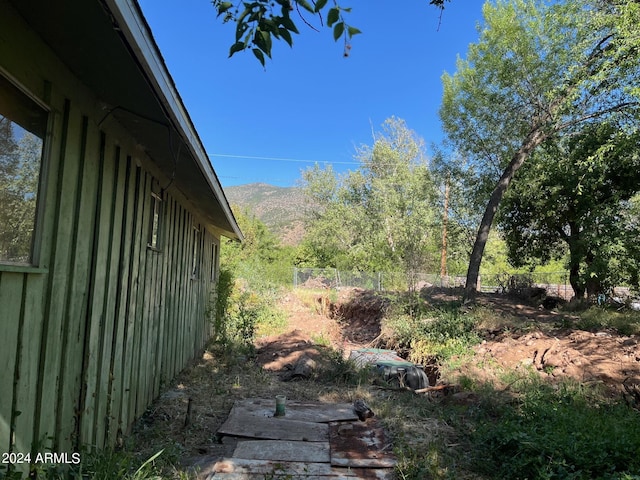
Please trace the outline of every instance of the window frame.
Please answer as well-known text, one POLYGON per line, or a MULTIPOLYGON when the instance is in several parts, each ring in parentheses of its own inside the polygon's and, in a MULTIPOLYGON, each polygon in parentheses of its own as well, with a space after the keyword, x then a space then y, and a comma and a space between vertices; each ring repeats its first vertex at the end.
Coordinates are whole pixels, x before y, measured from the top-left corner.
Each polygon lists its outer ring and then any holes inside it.
POLYGON ((218 269, 219 264, 220 246, 217 242, 215 237, 212 242, 211 256, 211 260, 210 279, 213 282, 217 282, 218 278, 219 268, 218 269))
POLYGON ((147 241, 147 247, 151 250, 158 252, 162 252, 163 228, 163 221, 162 217, 163 211, 163 200, 160 194, 153 191, 150 192, 151 199, 148 236, 147 241), (154 226, 155 228, 155 243, 154 240, 154 226))
POLYGON ((201 232, 201 228, 199 224, 193 225, 192 254, 191 279, 196 280, 199 278, 201 269, 201 247, 200 242, 201 232))
POLYGON ((54 117, 52 109, 48 103, 51 101, 51 83, 44 80, 43 89, 44 100, 36 95, 21 82, 4 68, 0 65, 0 76, 21 95, 40 109, 46 118, 44 125, 43 135, 41 139, 42 143, 39 166, 33 229, 31 237, 30 253, 28 262, 11 262, 0 258, 0 271, 36 273, 48 273, 48 268, 42 264, 42 234, 45 212, 44 206, 47 193, 47 184, 52 144, 52 131, 54 127, 54 117))

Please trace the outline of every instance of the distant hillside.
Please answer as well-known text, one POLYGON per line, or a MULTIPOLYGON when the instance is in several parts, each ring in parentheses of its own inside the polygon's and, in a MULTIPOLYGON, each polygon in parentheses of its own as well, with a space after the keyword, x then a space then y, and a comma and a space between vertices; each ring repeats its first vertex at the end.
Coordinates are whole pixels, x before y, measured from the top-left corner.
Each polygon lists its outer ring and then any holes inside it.
POLYGON ((269 227, 281 240, 283 244, 297 244, 302 239, 303 233, 304 196, 301 190, 295 187, 280 187, 262 183, 254 183, 230 187, 223 189, 231 205, 246 208, 269 227))

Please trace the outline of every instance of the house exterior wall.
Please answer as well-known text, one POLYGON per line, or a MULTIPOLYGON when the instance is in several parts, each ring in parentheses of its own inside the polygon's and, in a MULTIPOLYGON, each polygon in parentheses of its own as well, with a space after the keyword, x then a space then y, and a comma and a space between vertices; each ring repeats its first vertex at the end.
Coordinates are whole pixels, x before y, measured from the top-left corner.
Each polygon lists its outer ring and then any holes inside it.
POLYGON ((37 257, 33 266, 0 265, 0 452, 75 452, 83 445, 102 447, 114 444, 159 393, 162 385, 170 381, 202 349, 212 333, 208 307, 215 284, 219 238, 205 229, 181 193, 170 187, 171 179, 157 170, 133 138, 100 108, 100 100, 74 77, 11 7, 0 0, 0 71, 51 110, 42 166, 37 227, 35 237, 37 257), (162 201, 159 248, 148 247, 153 191, 162 201), (192 272, 194 249, 197 253, 197 272, 192 272))

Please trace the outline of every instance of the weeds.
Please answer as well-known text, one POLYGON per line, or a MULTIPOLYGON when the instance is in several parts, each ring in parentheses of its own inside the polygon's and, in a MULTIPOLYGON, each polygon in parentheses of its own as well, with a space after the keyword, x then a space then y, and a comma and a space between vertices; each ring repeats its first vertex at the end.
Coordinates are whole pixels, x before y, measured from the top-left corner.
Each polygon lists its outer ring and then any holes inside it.
MULTIPOLYGON (((85 452, 81 455, 82 461, 79 465, 62 466, 58 465, 35 465, 30 474, 31 478, 36 478, 40 480, 110 480, 114 479, 127 480, 159 480, 165 478, 183 479, 188 480, 189 476, 185 473, 178 473, 174 466, 178 458, 170 456, 163 450, 159 450, 146 460, 142 460, 130 452, 107 449, 102 451, 85 452)), ((15 476, 10 475, 4 478, 9 479, 13 478, 18 479, 23 478, 16 472, 15 476)))
POLYGON ((571 478, 575 479, 618 478, 640 471, 640 416, 625 405, 610 402, 595 391, 574 382, 565 382, 555 386, 530 378, 515 387, 515 402, 505 403, 492 410, 489 416, 487 409, 475 409, 469 419, 473 427, 468 430, 475 454, 472 469, 491 477, 499 471, 499 478, 509 479, 526 478, 571 478))
POLYGON ((437 308, 429 307, 418 296, 402 297, 397 303, 393 303, 384 322, 384 326, 390 348, 401 350, 410 351, 410 359, 418 364, 435 357, 440 360, 448 359, 455 355, 461 355, 468 351, 471 346, 480 342, 480 338, 476 330, 477 320, 473 315, 461 311, 456 305, 442 306, 437 308))
POLYGON ((579 313, 579 319, 575 323, 575 327, 587 331, 596 331, 604 329, 613 329, 622 335, 635 335, 640 334, 640 312, 632 311, 626 311, 620 312, 607 308, 603 308, 594 306, 579 313))
MULTIPOLYGON (((210 346, 211 354, 180 377, 180 396, 173 398, 174 406, 152 416, 149 424, 139 428, 131 442, 125 443, 125 451, 83 456, 82 478, 169 479, 190 478, 186 470, 173 467, 185 454, 212 443, 211 436, 224 419, 235 399, 250 397, 272 398, 277 392, 291 399, 342 402, 364 397, 390 433, 397 459, 396 478, 403 480, 442 479, 562 479, 611 478, 621 480, 638 480, 640 469, 640 414, 626 405, 611 401, 600 391, 576 382, 547 383, 534 371, 508 369, 486 359, 471 356, 472 349, 491 320, 488 309, 461 310, 457 304, 430 306, 415 295, 393 297, 382 327, 389 341, 411 353, 413 362, 437 356, 443 381, 456 384, 467 396, 430 397, 405 391, 393 391, 373 387, 368 369, 360 370, 339 351, 324 346, 324 337, 313 338, 324 354, 312 381, 280 382, 242 355, 237 355, 219 342, 210 346), (194 398, 196 416, 187 433, 183 426, 184 398, 194 398), (142 453, 132 454, 137 445, 144 445, 142 453)), ((225 337, 229 346, 234 342, 244 344, 264 328, 278 328, 279 322, 274 291, 252 291, 234 283, 225 312, 225 337)), ((581 318, 595 326, 638 325, 634 315, 622 316, 596 310, 581 318)), ((494 328, 520 328, 515 319, 495 319, 494 328)), ((52 473, 38 478, 56 480, 64 478, 52 473)), ((273 477, 278 478, 279 472, 274 468, 273 477)))
POLYGON ((277 307, 278 292, 274 288, 253 291, 239 281, 234 279, 233 275, 229 270, 223 269, 220 274, 217 291, 215 313, 215 342, 227 349, 250 353, 253 349, 253 344, 257 335, 268 335, 282 332, 286 326, 286 316, 282 310, 277 307))

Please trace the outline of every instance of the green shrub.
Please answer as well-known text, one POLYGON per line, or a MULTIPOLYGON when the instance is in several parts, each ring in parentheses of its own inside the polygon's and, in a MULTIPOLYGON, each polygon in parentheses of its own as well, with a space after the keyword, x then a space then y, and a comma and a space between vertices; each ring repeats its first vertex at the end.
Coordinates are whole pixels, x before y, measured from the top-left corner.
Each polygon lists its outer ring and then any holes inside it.
POLYGON ((393 348, 410 350, 411 360, 417 363, 423 363, 427 358, 435 356, 441 359, 447 359, 454 355, 460 355, 466 353, 472 345, 477 344, 481 339, 476 331, 477 319, 471 314, 463 312, 456 305, 434 308, 421 301, 418 296, 404 297, 394 300, 384 323, 385 329, 389 338, 388 344, 393 348))

